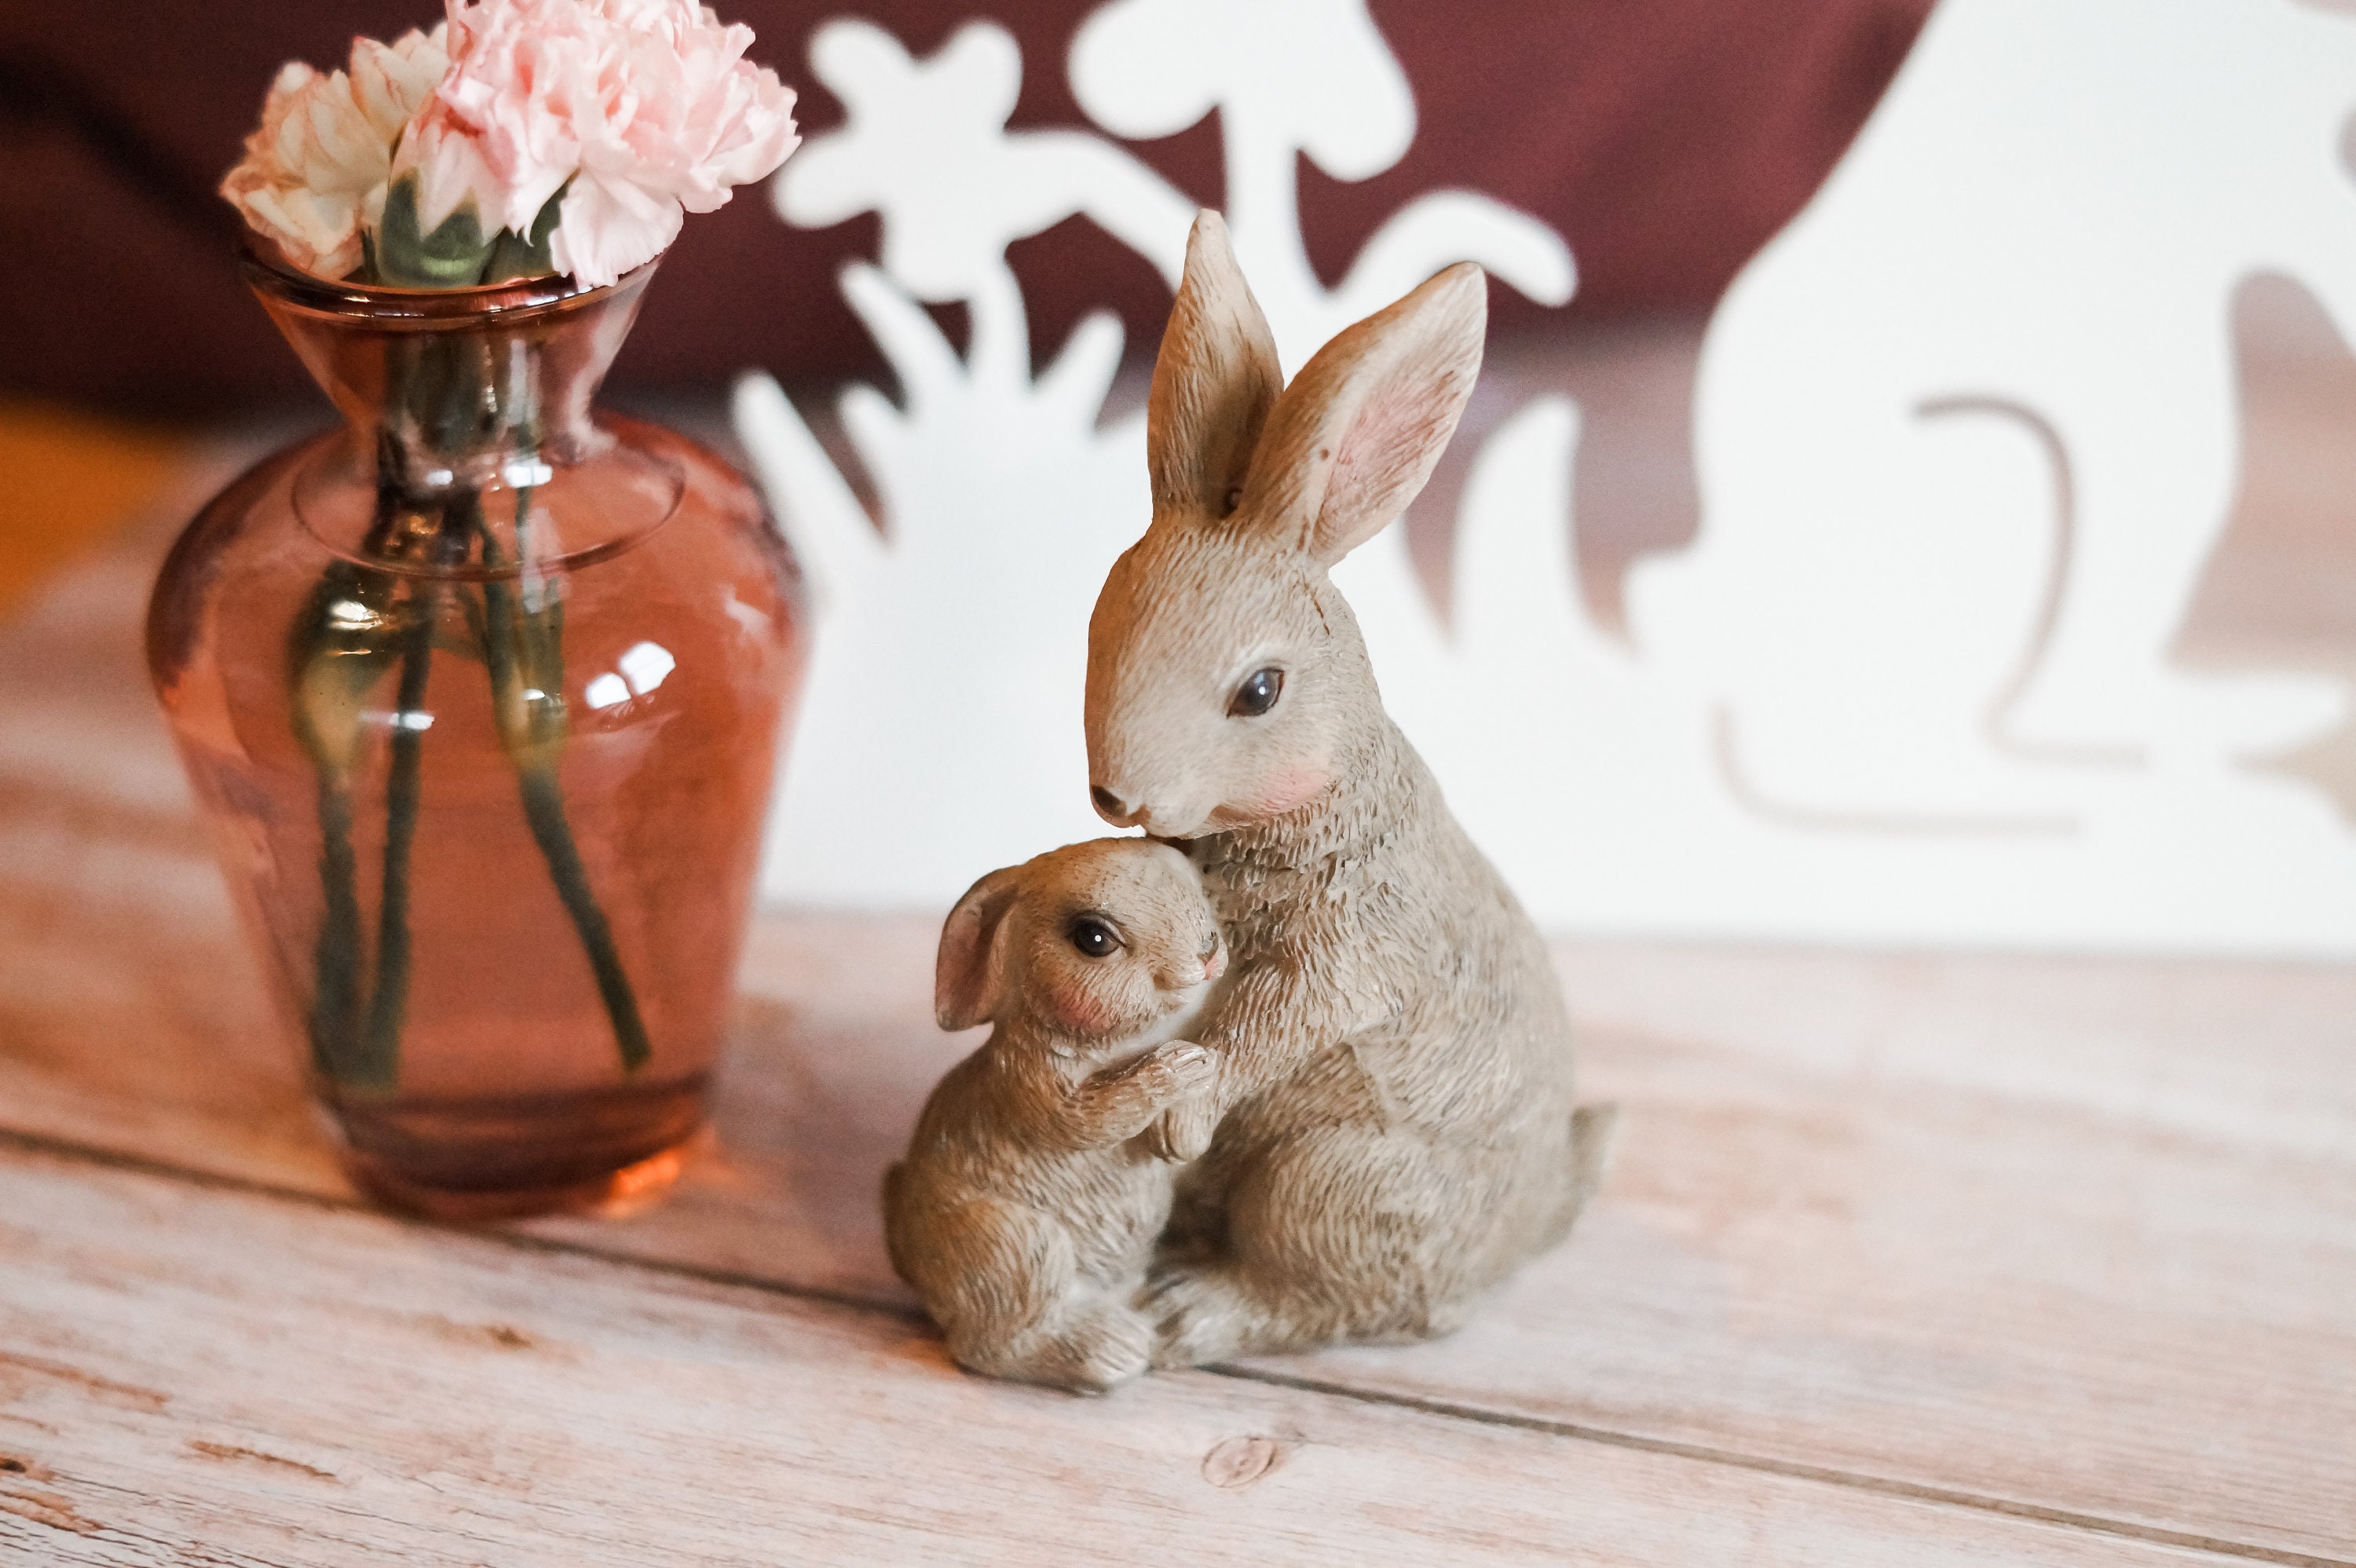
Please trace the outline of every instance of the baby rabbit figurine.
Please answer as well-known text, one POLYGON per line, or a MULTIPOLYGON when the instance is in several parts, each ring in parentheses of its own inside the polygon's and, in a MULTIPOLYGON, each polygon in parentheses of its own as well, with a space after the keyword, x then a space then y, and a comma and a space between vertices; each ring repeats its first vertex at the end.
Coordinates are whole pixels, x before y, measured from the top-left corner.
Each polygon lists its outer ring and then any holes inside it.
POLYGON ((948 1030, 993 1022, 989 1040, 944 1077, 925 1105, 909 1154, 884 1179, 886 1239, 892 1262, 944 1330, 952 1357, 974 1371, 1084 1391, 1103 1391, 1148 1368, 1152 1328, 1131 1302, 1170 1207, 1173 1172, 1138 1136, 1167 1106, 1209 1082, 1208 1053, 1181 1040, 1226 966, 1226 953, 1197 872, 1179 851, 1144 837, 1074 844, 980 879, 947 917, 937 960, 936 1016, 948 1030))
POLYGON ((1094 802, 1107 820, 1186 846, 1203 871, 1233 952, 1234 971, 1194 1038, 1216 1058, 1215 1085, 1156 1131, 1165 1148, 1210 1147, 1183 1176, 1148 1302, 1158 1324, 1157 1364, 1187 1364, 1345 1339, 1398 1341, 1451 1331, 1512 1268, 1563 1236, 1598 1180, 1612 1113, 1574 1110, 1568 1018, 1546 947, 1510 891, 1451 817, 1426 765, 1384 712, 1359 627, 1327 571, 1394 518, 1422 486, 1452 432, 1478 372, 1485 325, 1485 280, 1477 266, 1457 264, 1337 336, 1284 387, 1269 332, 1214 212, 1198 217, 1148 400, 1151 527, 1110 571, 1091 622, 1085 719, 1094 802))

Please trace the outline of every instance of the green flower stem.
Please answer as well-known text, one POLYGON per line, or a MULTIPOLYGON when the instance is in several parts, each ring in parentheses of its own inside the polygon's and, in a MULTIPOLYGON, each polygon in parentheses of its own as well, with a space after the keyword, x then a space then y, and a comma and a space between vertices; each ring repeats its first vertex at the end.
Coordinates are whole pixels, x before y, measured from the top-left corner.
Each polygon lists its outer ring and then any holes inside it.
POLYGON ((599 992, 614 1029, 623 1067, 631 1072, 642 1068, 650 1057, 650 1044, 607 921, 594 892, 567 820, 560 782, 553 763, 519 766, 519 779, 525 815, 594 971, 599 992))
MULTIPOLYGON (((389 1092, 398 1080, 412 962, 412 860, 421 824, 424 735, 414 725, 426 698, 441 614, 455 594, 488 674, 494 724, 517 775, 527 822, 590 964, 626 1072, 643 1068, 652 1052, 637 999, 567 817, 558 764, 567 736, 562 651, 562 596, 530 574, 531 490, 518 494, 515 525, 521 580, 502 580, 506 553, 486 522, 479 493, 466 489, 427 501, 412 488, 413 451, 533 453, 540 422, 529 368, 481 341, 424 337, 388 350, 387 426, 380 437, 378 514, 364 548, 373 557, 432 568, 422 579, 343 561, 328 566, 292 630, 289 670, 295 728, 316 769, 323 903, 310 1028, 316 1070, 339 1087, 389 1092), (358 880, 352 778, 364 747, 370 696, 397 665, 400 671, 385 792, 386 827, 371 992, 358 880), (489 577, 476 592, 439 579, 477 546, 489 577)), ((535 225, 534 242, 544 241, 547 221, 535 225)))
POLYGON ((422 711, 429 677, 441 595, 437 588, 417 590, 411 601, 412 623, 405 633, 386 789, 386 834, 383 851, 374 987, 362 1047, 350 1079, 357 1085, 388 1088, 396 1081, 411 965, 410 865, 422 799, 423 732, 412 726, 412 716, 422 711))
MULTIPOLYGON (((391 665, 395 585, 390 575, 339 562, 327 571, 292 628, 289 645, 290 696, 296 734, 314 763, 320 843, 321 919, 314 954, 314 987, 308 1025, 315 1069, 324 1077, 341 1083, 357 1070, 366 977, 354 833, 353 770, 361 748, 367 697, 391 665)), ((380 505, 375 537, 390 537, 394 515, 380 505)))
MULTIPOLYGON (((636 1072, 650 1059, 651 1050, 635 994, 569 824, 557 767, 568 730, 562 700, 562 599, 535 592, 523 578, 516 590, 495 576, 482 584, 485 655, 501 739, 516 768, 526 818, 590 964, 626 1072, 636 1072)), ((519 492, 516 524, 520 565, 529 572, 530 489, 519 492)), ((484 564, 495 568, 503 563, 497 540, 478 520, 484 564)))
POLYGON ((353 836, 353 811, 348 773, 323 763, 317 767, 317 808, 322 835, 319 868, 325 905, 315 953, 316 979, 309 1029, 315 1069, 328 1080, 341 1082, 350 1074, 351 1044, 358 1033, 361 988, 361 923, 353 836))

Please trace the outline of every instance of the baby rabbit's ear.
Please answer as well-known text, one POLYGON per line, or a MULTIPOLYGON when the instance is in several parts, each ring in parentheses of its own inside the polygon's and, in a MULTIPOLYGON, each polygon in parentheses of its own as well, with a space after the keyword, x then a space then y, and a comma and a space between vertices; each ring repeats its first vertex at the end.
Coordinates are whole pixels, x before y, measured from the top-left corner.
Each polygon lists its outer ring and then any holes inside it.
POLYGON ((1316 354, 1280 397, 1251 467, 1244 498, 1254 517, 1294 533, 1301 549, 1328 568, 1401 513, 1425 483, 1454 430, 1480 368, 1485 330, 1486 277, 1474 263, 1450 266, 1393 304, 1343 331, 1316 354))
POLYGON ((1216 211, 1200 210, 1188 241, 1183 280, 1171 313, 1150 389, 1147 420, 1150 471, 1155 508, 1197 509, 1221 518, 1233 511, 1269 412, 1282 384, 1270 329, 1234 257, 1225 222, 1216 211))
POLYGON ((958 1031, 991 1019, 1000 1000, 991 961, 994 935, 1019 890, 1018 867, 993 871, 978 880, 954 906, 944 925, 936 959, 936 1012, 937 1023, 945 1030, 958 1031))

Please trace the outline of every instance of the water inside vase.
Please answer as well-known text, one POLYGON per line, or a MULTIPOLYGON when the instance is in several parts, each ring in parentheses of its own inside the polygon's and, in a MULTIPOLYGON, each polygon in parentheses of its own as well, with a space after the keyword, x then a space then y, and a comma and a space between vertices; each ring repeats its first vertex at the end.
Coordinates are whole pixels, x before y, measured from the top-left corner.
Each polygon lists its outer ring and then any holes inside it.
POLYGON ((388 667, 355 698, 347 762, 324 769, 298 719, 301 683, 289 677, 288 635, 337 558, 292 520, 299 453, 218 528, 205 612, 158 678, 192 775, 229 842, 229 860, 279 977, 284 1008, 363 1179, 411 1205, 467 1215, 538 1206, 673 1148, 698 1126, 704 1086, 724 1033, 780 720, 779 698, 799 675, 800 627, 770 552, 696 485, 684 485, 673 519, 613 556, 552 573, 547 590, 562 596, 563 649, 551 691, 530 693, 565 713, 564 736, 541 766, 519 766, 482 656, 484 583, 416 577, 401 585, 419 638, 434 648, 418 680, 388 667), (581 927, 599 919, 645 1044, 633 1062, 616 1019, 616 1001, 581 927))

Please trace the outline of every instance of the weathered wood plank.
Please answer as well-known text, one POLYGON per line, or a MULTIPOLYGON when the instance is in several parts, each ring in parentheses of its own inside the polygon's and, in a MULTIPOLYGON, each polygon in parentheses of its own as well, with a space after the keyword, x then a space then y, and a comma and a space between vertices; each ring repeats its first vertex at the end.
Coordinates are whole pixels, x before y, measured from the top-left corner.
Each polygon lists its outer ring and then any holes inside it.
MULTIPOLYGON (((1622 1154, 1604 1197, 1569 1244, 1533 1267, 1462 1336, 1429 1348, 1336 1352, 1269 1363, 1290 1374, 1977 1492, 2329 1556, 2356 1556, 2356 974, 2322 966, 1912 958, 1575 945, 1561 949, 1591 1092, 1624 1104, 1622 1154)), ((921 923, 767 922, 758 936, 722 1122, 726 1164, 691 1185, 672 1211, 616 1228, 558 1221, 540 1227, 586 1244, 723 1265, 854 1294, 892 1290, 875 1236, 872 1193, 932 1076, 957 1052, 927 1019, 929 933, 921 923)))
POLYGON ((2228 1559, 2043 1522, 1196 1373, 1161 1376, 1100 1402, 981 1381, 945 1366, 931 1338, 894 1315, 834 1307, 305 1205, 0 1149, 0 1552, 53 1564, 762 1563, 801 1562, 1121 1563, 1164 1555, 1203 1562, 1472 1563, 1565 1560, 1662 1568, 1688 1563, 2158 1564, 2228 1559))
MULTIPOLYGON (((2356 969, 2323 966, 1873 955, 1580 944, 1560 950, 1591 1091, 1628 1105, 1621 1166, 1582 1232, 1450 1345, 1299 1359, 1290 1373, 2324 1555, 2356 1555, 2356 969)), ((346 1191, 301 1100, 137 674, 134 630, 155 541, 92 562, 0 632, 0 1125, 324 1194, 346 1191)), ((964 1048, 929 1023, 930 922, 775 917, 757 931, 720 1114, 721 1142, 669 1207, 626 1222, 545 1221, 533 1229, 586 1246, 895 1301, 876 1234, 873 1189, 931 1080, 964 1048)))
POLYGON ((1315 1359, 1321 1376, 1675 1439, 1698 1441, 2156 1522, 2327 1556, 2356 1554, 2356 1162, 2322 1153, 2227 1139, 1911 1075, 1886 1058, 1848 1076, 1800 1072, 1770 1059, 1672 1040, 1595 1037, 1591 1080, 1625 1096, 1628 1156, 1584 1234, 1527 1273, 1458 1339, 1401 1358, 1344 1350, 1315 1359))
POLYGON ((255 443, 213 448, 162 501, 150 521, 47 584, 0 628, 0 1115, 9 1123, 246 1176, 336 1190, 342 1185, 262 1003, 258 967, 237 933, 232 907, 146 684, 141 642, 145 595, 174 526, 244 464, 255 443))

